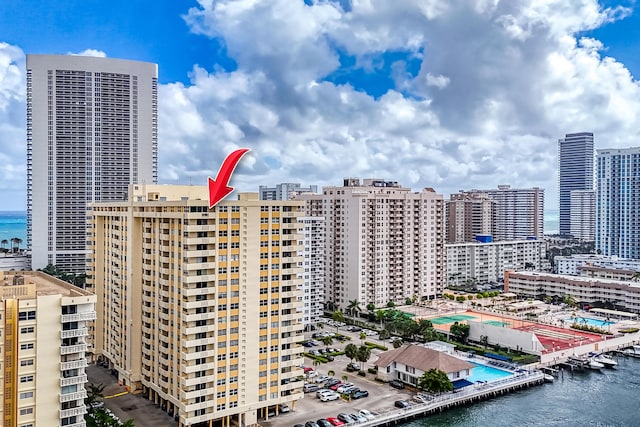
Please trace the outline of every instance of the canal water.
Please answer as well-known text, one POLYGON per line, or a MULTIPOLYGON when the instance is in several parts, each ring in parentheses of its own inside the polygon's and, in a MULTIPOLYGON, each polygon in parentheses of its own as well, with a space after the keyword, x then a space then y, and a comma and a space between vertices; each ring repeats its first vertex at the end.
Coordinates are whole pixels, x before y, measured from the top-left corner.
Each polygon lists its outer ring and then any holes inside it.
POLYGON ((635 427, 640 425, 640 359, 618 357, 618 368, 576 373, 566 371, 551 384, 547 384, 489 400, 406 423, 402 427, 444 426, 449 427, 514 427, 560 426, 635 427))

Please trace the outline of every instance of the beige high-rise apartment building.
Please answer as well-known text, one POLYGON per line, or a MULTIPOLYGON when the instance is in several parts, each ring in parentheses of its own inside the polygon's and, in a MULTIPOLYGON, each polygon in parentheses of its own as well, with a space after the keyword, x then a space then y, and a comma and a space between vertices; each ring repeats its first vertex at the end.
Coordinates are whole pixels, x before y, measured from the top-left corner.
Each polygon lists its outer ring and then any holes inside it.
POLYGON ((133 390, 140 390, 178 420, 181 426, 254 425, 277 404, 293 404, 302 397, 302 382, 291 381, 301 374, 303 347, 295 343, 302 339, 302 257, 298 255, 302 248, 299 218, 303 215, 304 203, 297 201, 259 201, 257 193, 240 194, 239 199, 223 201, 212 209, 208 209, 208 189, 204 186, 131 185, 127 201, 92 204, 89 235, 93 256, 89 263, 88 283, 98 294, 98 318, 95 337, 95 353, 117 371, 118 379, 133 390))
POLYGON ((496 202, 490 198, 488 194, 480 192, 459 192, 461 193, 451 195, 450 200, 446 202, 447 243, 455 243, 474 242, 477 235, 483 235, 494 236, 496 233, 496 202))
POLYGON ((87 322, 96 319, 96 296, 88 292, 40 272, 0 272, 0 289, 2 300, 0 307, 0 334, 1 338, 0 355, 0 374, 4 380, 0 390, 0 416, 3 426, 33 427, 38 426, 58 426, 85 427, 84 415, 87 411, 84 400, 87 396, 84 386, 87 381, 85 370, 87 363, 85 353, 88 349, 88 331, 87 322))
POLYGON ((443 197, 432 189, 426 188, 419 192, 400 186, 397 182, 366 178, 362 183, 356 178, 347 178, 342 187, 323 187, 321 195, 301 194, 298 199, 307 200, 307 214, 323 216, 326 222, 326 248, 327 260, 325 276, 325 300, 345 309, 350 301, 357 300, 362 308, 371 303, 378 307, 384 306, 390 301, 403 305, 407 298, 422 300, 434 298, 441 295, 445 284, 445 255, 444 202, 443 197))

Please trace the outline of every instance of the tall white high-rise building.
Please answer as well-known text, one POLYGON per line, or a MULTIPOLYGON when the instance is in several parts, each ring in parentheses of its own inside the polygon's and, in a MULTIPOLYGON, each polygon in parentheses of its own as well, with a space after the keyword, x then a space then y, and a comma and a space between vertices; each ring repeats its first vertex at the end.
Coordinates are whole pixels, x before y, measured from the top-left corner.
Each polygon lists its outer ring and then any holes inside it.
POLYGON ((445 284, 445 255, 444 198, 432 189, 426 188, 419 192, 400 186, 397 182, 366 178, 362 184, 358 178, 347 178, 342 187, 324 187, 320 195, 303 194, 298 197, 307 201, 307 215, 322 215, 326 221, 326 269, 325 292, 326 300, 344 309, 356 299, 362 308, 371 303, 378 307, 386 306, 389 301, 402 305, 407 298, 420 300, 431 299, 441 295, 445 284))
POLYGON ((595 240, 596 211, 595 194, 595 190, 572 190, 570 193, 570 233, 574 238, 591 241, 595 240))
POLYGON ((630 259, 640 259, 640 147, 633 148, 597 150, 596 171, 596 248, 599 254, 630 259))
POLYGON ((519 189, 512 188, 508 185, 499 185, 497 189, 483 190, 473 190, 488 193, 492 200, 496 200, 496 234, 493 240, 515 240, 529 238, 542 238, 544 234, 544 190, 538 187, 519 189))
POLYGON ((54 264, 64 271, 80 273, 85 271, 86 255, 87 203, 99 201, 121 201, 125 199, 128 185, 132 183, 157 183, 157 64, 116 59, 62 55, 27 55, 27 244, 31 251, 33 269, 43 268, 48 264, 54 264))
MULTIPOLYGON (((571 193, 574 190, 593 190, 594 174, 594 134, 589 132, 566 134, 564 139, 558 139, 558 171, 559 193, 559 234, 563 235, 567 235, 571 234, 572 222, 572 212, 573 206, 571 202, 572 198, 571 193)), ((576 209, 580 210, 580 205, 576 205, 576 209)))
POLYGON ((303 249, 300 254, 303 258, 302 264, 303 270, 302 276, 303 280, 303 323, 305 326, 317 323, 323 315, 325 296, 325 245, 326 241, 325 230, 325 219, 321 217, 306 216, 298 218, 299 225, 304 237, 303 244, 303 249))

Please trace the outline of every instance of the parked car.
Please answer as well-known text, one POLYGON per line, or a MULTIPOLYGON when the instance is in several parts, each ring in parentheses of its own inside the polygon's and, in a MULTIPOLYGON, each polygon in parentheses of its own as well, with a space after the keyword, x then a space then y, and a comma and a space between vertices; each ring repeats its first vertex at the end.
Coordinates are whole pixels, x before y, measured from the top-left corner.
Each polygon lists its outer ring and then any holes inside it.
POLYGON ((314 421, 308 421, 305 423, 305 427, 319 427, 319 425, 314 421))
POLYGON ((339 382, 334 384, 328 387, 332 390, 336 391, 342 384, 342 383, 340 380, 339 382))
POLYGON ((360 414, 366 418, 367 420, 371 420, 375 418, 375 416, 373 413, 366 409, 362 409, 359 411, 359 415, 360 414))
POLYGON ((393 380, 388 384, 392 387, 398 389, 404 389, 404 383, 398 380, 393 380))
POLYGON ((312 347, 315 345, 313 344, 309 341, 305 341, 301 344, 305 347, 312 347))
POLYGON ((305 384, 303 387, 303 392, 305 393, 317 391, 320 389, 320 386, 316 384, 305 384))
POLYGON ((348 382, 340 385, 336 390, 339 393, 346 393, 348 389, 355 385, 352 383, 348 382))
POLYGON ((319 419, 318 418, 317 423, 319 426, 320 427, 333 427, 333 426, 330 422, 325 419, 319 419))
POLYGON ((306 373, 310 371, 312 371, 315 369, 311 367, 306 367, 302 366, 304 374, 305 373, 306 373))
POLYGON ((344 423, 347 424, 355 422, 356 420, 352 418, 349 414, 345 413, 342 413, 338 414, 337 418, 344 423))
POLYGON ((324 402, 336 400, 340 398, 340 395, 337 393, 334 392, 330 393, 326 393, 321 395, 320 398, 321 401, 324 402))
POLYGON ((325 375, 320 375, 316 380, 316 382, 324 382, 330 380, 332 377, 325 375))
POLYGON ((410 404, 408 401, 404 400, 398 400, 394 402, 395 407, 402 408, 406 408, 410 406, 410 404))
POLYGON ((335 392, 329 389, 321 389, 316 392, 316 396, 319 398, 324 394, 331 393, 335 393, 335 392))
POLYGON ((345 425, 344 424, 344 422, 343 422, 337 418, 331 417, 327 418, 327 420, 333 425, 331 426, 336 426, 336 427, 345 425))
POLYGON ((278 407, 280 413, 286 413, 290 412, 290 407, 286 404, 279 404, 278 407))
POLYGON ((326 387, 330 387, 336 384, 342 383, 341 382, 341 380, 333 378, 331 379, 326 381, 325 386, 326 387))
POLYGON ((369 394, 367 390, 358 390, 352 393, 352 398, 354 399, 358 399, 366 397, 368 397, 369 394))
POLYGON ((347 365, 347 370, 351 369, 355 371, 359 371, 360 369, 360 365, 358 363, 352 362, 347 365))
POLYGON ((366 422, 367 420, 368 419, 359 413, 350 413, 349 415, 358 422, 366 422))
POLYGON ((312 370, 306 373, 307 378, 313 378, 318 376, 318 373, 316 371, 312 370))

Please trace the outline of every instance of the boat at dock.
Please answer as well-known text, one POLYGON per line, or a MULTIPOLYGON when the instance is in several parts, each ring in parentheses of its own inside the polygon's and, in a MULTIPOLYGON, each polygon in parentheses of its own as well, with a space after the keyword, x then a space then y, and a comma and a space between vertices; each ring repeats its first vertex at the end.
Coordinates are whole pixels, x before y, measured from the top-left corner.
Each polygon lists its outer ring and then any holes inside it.
POLYGON ((640 358, 640 345, 632 345, 632 346, 623 350, 623 354, 627 356, 638 358, 640 358))
POLYGON ((597 362, 603 365, 607 368, 613 368, 617 366, 618 364, 616 360, 615 360, 611 357, 603 353, 598 353, 592 352, 590 353, 589 354, 589 359, 593 361, 597 362))
POLYGON ((568 363, 569 363, 580 368, 586 369, 597 370, 604 368, 604 364, 597 361, 586 356, 573 355, 568 357, 568 363))

